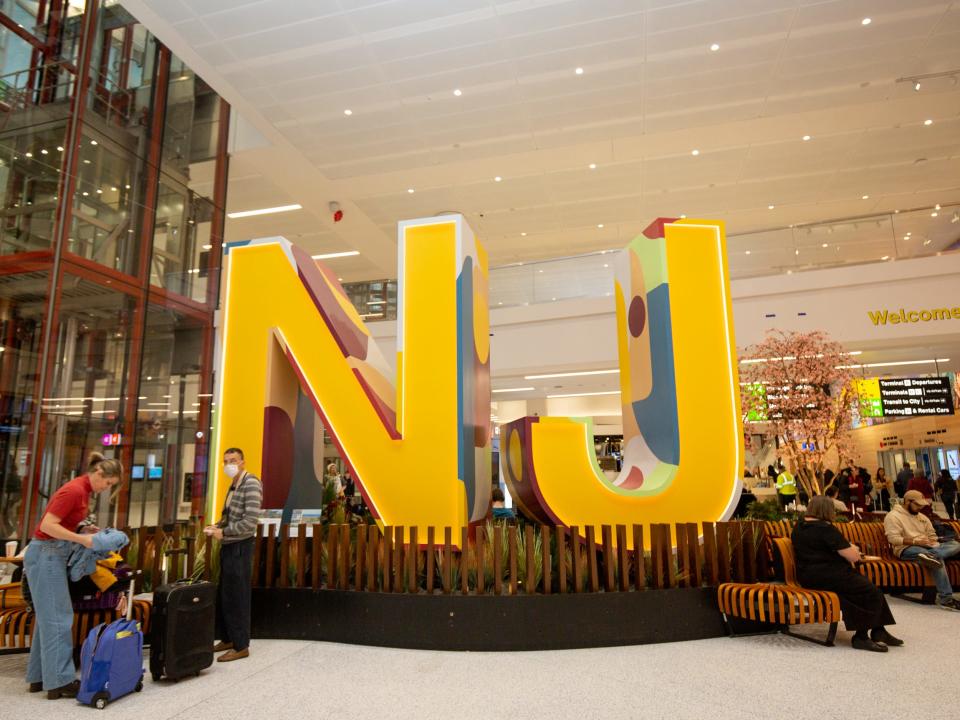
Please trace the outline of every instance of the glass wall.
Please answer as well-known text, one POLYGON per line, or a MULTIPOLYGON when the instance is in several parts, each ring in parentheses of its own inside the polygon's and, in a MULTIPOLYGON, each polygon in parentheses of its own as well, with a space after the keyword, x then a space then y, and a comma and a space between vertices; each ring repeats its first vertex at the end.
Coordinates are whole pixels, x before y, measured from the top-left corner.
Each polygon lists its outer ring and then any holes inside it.
POLYGON ((51 495, 65 482, 86 470, 92 451, 124 461, 125 479, 113 495, 101 496, 91 508, 99 525, 169 524, 202 513, 212 386, 213 306, 222 240, 228 108, 212 89, 157 40, 116 0, 54 3, 0 0, 0 455, 0 539, 21 538, 31 532, 51 495), (215 179, 216 198, 201 197, 190 188, 197 176, 215 179))

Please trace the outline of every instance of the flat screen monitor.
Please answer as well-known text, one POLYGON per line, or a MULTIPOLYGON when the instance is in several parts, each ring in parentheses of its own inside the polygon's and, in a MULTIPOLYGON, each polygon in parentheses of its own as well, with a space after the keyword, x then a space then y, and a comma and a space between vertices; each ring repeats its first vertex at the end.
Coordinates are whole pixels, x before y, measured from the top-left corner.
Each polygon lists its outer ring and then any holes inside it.
POLYGON ((133 465, 131 471, 131 478, 135 480, 142 480, 145 475, 145 466, 141 465, 133 465))
POLYGON ((149 474, 148 476, 150 480, 157 479, 161 479, 163 472, 162 466, 155 466, 149 468, 149 474))

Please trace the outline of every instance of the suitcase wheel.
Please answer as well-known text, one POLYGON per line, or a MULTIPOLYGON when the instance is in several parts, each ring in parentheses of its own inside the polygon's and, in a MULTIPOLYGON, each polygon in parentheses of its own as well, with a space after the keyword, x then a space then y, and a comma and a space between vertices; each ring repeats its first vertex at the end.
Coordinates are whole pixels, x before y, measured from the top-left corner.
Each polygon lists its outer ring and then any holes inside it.
POLYGON ((94 707, 100 710, 104 709, 107 705, 109 700, 107 693, 99 693, 94 696, 94 707))
POLYGON ((134 689, 136 693, 137 692, 141 692, 143 688, 143 683, 142 678, 136 685, 134 689))

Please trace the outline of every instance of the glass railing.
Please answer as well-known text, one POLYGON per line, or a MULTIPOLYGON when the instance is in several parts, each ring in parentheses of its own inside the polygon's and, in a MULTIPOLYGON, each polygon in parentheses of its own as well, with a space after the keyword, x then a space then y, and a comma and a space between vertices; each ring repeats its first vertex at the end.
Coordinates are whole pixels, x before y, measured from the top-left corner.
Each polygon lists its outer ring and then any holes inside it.
MULTIPOLYGON (((729 236, 727 242, 730 273, 733 279, 756 277, 935 255, 960 250, 960 202, 884 214, 849 218, 729 236)), ((518 263, 492 268, 489 274, 490 308, 497 308, 584 298, 611 296, 613 291, 613 254, 619 247, 599 252, 550 260, 518 263)), ((345 284, 346 291, 366 321, 396 319, 396 281, 391 279, 345 284)))

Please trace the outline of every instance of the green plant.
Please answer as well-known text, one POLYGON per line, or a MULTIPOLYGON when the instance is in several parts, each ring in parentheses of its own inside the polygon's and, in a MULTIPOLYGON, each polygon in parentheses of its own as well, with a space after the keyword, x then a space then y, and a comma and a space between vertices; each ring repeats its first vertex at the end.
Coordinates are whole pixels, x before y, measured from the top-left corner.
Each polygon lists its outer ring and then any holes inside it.
POLYGON ((748 504, 746 512, 746 518, 754 520, 767 520, 772 521, 793 518, 793 513, 784 513, 777 499, 764 501, 754 501, 748 504))

